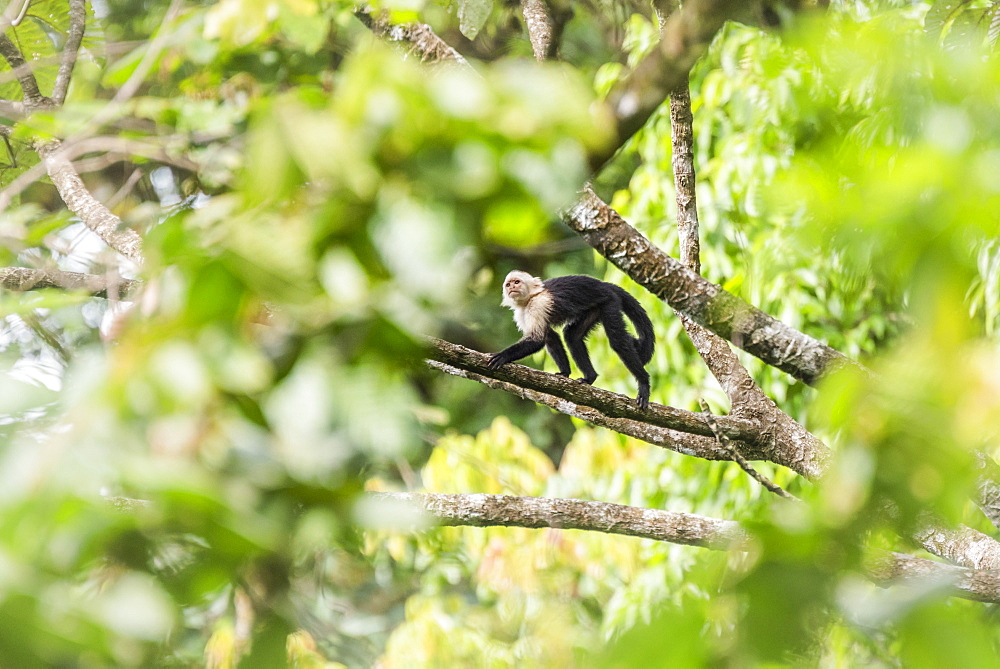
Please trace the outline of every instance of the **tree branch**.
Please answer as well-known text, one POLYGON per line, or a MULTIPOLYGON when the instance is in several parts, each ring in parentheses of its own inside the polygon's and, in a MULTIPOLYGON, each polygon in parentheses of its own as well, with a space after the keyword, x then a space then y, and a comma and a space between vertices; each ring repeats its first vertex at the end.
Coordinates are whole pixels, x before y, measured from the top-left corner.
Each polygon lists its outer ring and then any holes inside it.
POLYGON ((946 529, 938 525, 928 525, 914 534, 914 538, 928 551, 957 565, 978 570, 1000 570, 1000 542, 983 533, 963 525, 953 529, 946 529))
POLYGON ((388 41, 405 46, 408 54, 415 55, 423 62, 434 63, 453 62, 468 65, 464 57, 433 32, 432 28, 425 24, 414 22, 403 24, 393 24, 381 16, 374 16, 370 8, 365 7, 356 11, 355 16, 377 36, 388 41))
POLYGON ((70 25, 63 51, 62 58, 55 83, 52 98, 55 103, 59 105, 64 103, 79 50, 85 32, 86 16, 85 0, 69 0, 70 25))
MULTIPOLYGON (((636 537, 719 550, 738 548, 750 537, 740 523, 692 514, 639 508, 601 502, 568 499, 523 497, 503 495, 468 494, 368 493, 376 500, 420 511, 432 517, 442 525, 483 527, 498 526, 533 528, 573 529, 636 537)), ((898 553, 885 553, 869 566, 867 576, 882 587, 931 582, 946 587, 951 595, 980 602, 1000 603, 1000 572, 957 567, 898 553)))
POLYGON ((445 526, 473 526, 477 527, 504 526, 534 528, 574 529, 637 537, 720 550, 739 545, 748 539, 747 533, 737 522, 716 519, 694 514, 642 508, 602 502, 568 499, 479 494, 395 493, 370 493, 375 499, 418 508, 445 526))
POLYGON ((26 101, 29 106, 43 107, 52 105, 52 101, 41 93, 36 78, 25 60, 19 48, 4 34, 0 34, 0 53, 16 74, 26 101))
POLYGON ((133 230, 123 227, 121 219, 112 213, 101 203, 93 197, 70 162, 60 150, 60 143, 56 140, 36 141, 35 148, 41 158, 50 177, 67 207, 77 215, 85 225, 97 234, 112 248, 130 259, 141 261, 141 237, 133 230))
POLYGON ((137 280, 117 278, 113 287, 107 277, 102 275, 79 273, 50 269, 46 270, 21 267, 0 268, 0 288, 15 291, 26 291, 53 288, 84 292, 97 297, 108 297, 109 289, 119 297, 133 293, 142 283, 137 280))
POLYGON ((31 105, 44 105, 53 103, 38 90, 38 81, 28 65, 25 61, 20 49, 4 34, 0 34, 0 54, 15 73, 24 93, 24 99, 31 105))
MULTIPOLYGON (((430 338, 428 354, 432 359, 491 378, 509 382, 575 402, 598 408, 609 416, 626 418, 681 431, 711 437, 715 436, 704 415, 652 403, 648 410, 639 409, 631 398, 595 387, 560 375, 547 373, 515 363, 507 364, 496 370, 491 370, 488 365, 489 355, 442 340, 430 338)), ((740 421, 722 417, 721 428, 730 438, 745 439, 753 437, 755 427, 750 421, 740 421)))
MULTIPOLYGON (((672 168, 676 195, 677 221, 681 263, 697 275, 701 273, 699 226, 693 144, 693 118, 688 85, 686 81, 670 95, 670 107, 672 154, 672 168)), ((765 396, 725 340, 693 321, 682 313, 675 311, 697 351, 730 400, 731 413, 738 411, 763 417, 765 408, 777 409, 772 403, 769 408, 765 396)))
POLYGON ((839 352, 811 337, 795 330, 748 304, 690 270, 655 246, 598 197, 588 188, 574 205, 563 213, 564 222, 583 237, 593 248, 648 290, 678 311, 749 353, 811 385, 815 385, 823 375, 838 368, 857 364, 839 352))
POLYGON ((709 460, 732 460, 730 453, 719 445, 715 439, 649 424, 641 421, 607 415, 598 409, 554 395, 490 377, 433 360, 428 360, 427 364, 432 368, 451 375, 476 381, 494 389, 502 390, 521 398, 541 404, 561 413, 648 443, 684 454, 709 460))
MULTIPOLYGON (((488 379, 496 379, 519 387, 541 392, 580 405, 596 409, 607 418, 625 419, 691 434, 714 437, 711 425, 705 415, 651 403, 647 410, 640 410, 631 398, 587 385, 559 375, 550 374, 517 364, 508 364, 497 370, 488 368, 488 355, 438 339, 430 339, 427 354, 432 359, 488 379)), ((714 418, 718 423, 720 431, 732 439, 741 441, 741 451, 746 458, 766 460, 787 467, 808 478, 816 478, 821 475, 829 456, 828 449, 820 442, 816 445, 772 441, 754 422, 729 416, 719 416, 714 418)), ((703 446, 695 455, 718 460, 717 454, 721 450, 716 443, 710 448, 703 446)), ((724 459, 732 459, 728 453, 724 459)))
POLYGON ((536 60, 543 61, 550 57, 556 43, 553 39, 554 27, 552 18, 544 0, 521 0, 521 8, 528 34, 536 60))
MULTIPOLYGON (((821 442, 800 424, 778 408, 753 379, 726 341, 682 314, 678 314, 689 337, 707 366, 728 396, 732 407, 730 414, 752 419, 775 440, 797 442, 808 448, 817 446, 821 442)), ((693 145, 693 118, 688 85, 686 81, 670 96, 670 109, 672 145, 672 164, 678 213, 677 222, 682 263, 694 273, 700 274, 700 247, 693 145)), ((753 468, 726 436, 719 434, 718 438, 721 445, 732 450, 733 459, 753 478, 770 491, 784 497, 795 497, 762 475, 753 468)), ((702 399, 702 410, 708 414, 709 408, 702 399)))
POLYGON ((988 603, 1000 603, 1000 571, 977 570, 943 564, 929 560, 898 553, 890 553, 874 561, 869 567, 868 576, 879 585, 884 586, 903 584, 921 584, 929 582, 939 584, 943 587, 948 587, 951 594, 966 599, 988 603))
POLYGON ((525 24, 536 60, 543 61, 555 58, 563 29, 574 13, 571 6, 563 0, 521 0, 521 9, 525 20, 525 24))
POLYGON ((591 165, 596 168, 604 164, 614 151, 638 131, 648 119, 676 88, 687 81, 688 72, 728 18, 745 4, 736 0, 688 0, 680 11, 673 14, 664 22, 658 46, 641 61, 631 73, 616 84, 607 97, 606 103, 613 113, 619 142, 605 152, 591 156, 591 165))

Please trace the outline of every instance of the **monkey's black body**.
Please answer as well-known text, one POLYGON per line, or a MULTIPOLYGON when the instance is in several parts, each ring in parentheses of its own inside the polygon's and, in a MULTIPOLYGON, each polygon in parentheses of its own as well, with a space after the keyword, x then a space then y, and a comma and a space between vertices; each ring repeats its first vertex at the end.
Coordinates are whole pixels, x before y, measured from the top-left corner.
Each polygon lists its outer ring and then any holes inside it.
MULTIPOLYGON (((555 362, 561 375, 569 376, 571 372, 568 358, 558 333, 553 330, 554 326, 564 325, 563 336, 575 363, 583 375, 581 380, 591 385, 598 376, 590 360, 585 341, 587 336, 599 323, 603 325, 612 348, 637 380, 638 386, 637 404, 642 408, 647 408, 650 389, 650 378, 644 367, 651 359, 655 343, 655 337, 650 319, 638 301, 623 289, 615 285, 585 275, 570 275, 542 281, 543 288, 552 296, 544 326, 526 334, 521 340, 504 350, 491 356, 490 367, 494 368, 530 355, 545 347, 555 362), (624 323, 623 314, 631 320, 639 337, 629 335, 624 323)), ((522 309, 532 309, 530 303, 522 309)))

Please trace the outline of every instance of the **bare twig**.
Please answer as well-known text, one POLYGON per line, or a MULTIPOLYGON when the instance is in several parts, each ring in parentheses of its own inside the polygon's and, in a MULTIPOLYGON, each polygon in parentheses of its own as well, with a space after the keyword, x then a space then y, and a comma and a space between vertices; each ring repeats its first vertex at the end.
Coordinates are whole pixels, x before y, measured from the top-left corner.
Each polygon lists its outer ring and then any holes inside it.
POLYGON ((178 16, 183 6, 183 0, 172 0, 160 24, 158 32, 148 44, 145 53, 137 66, 128 79, 116 93, 111 100, 94 115, 83 128, 63 141, 67 144, 71 144, 90 134, 117 114, 122 105, 136 94, 172 34, 167 28, 178 16))
MULTIPOLYGON (((78 172, 94 171, 123 160, 127 160, 132 156, 138 156, 191 171, 197 171, 200 166, 187 158, 170 154, 166 145, 185 139, 170 136, 160 138, 156 141, 116 137, 95 137, 79 140, 69 145, 63 144, 60 151, 62 158, 73 163, 74 169, 78 172), (106 152, 97 162, 77 163, 77 156, 94 152, 106 152)), ((22 173, 0 192, 0 212, 6 210, 13 202, 14 198, 45 175, 49 169, 43 161, 22 173)))
POLYGON ((85 30, 86 18, 85 0, 69 0, 70 10, 70 25, 66 41, 63 48, 62 58, 55 83, 52 98, 57 105, 62 105, 65 101, 71 78, 85 30))
POLYGON ((734 446, 728 436, 720 430, 716 430, 718 423, 717 418, 711 413, 708 405, 704 399, 700 399, 701 408, 704 412, 709 423, 715 433, 718 441, 744 471, 769 491, 782 497, 798 501, 802 501, 762 475, 744 458, 734 446))
POLYGON ((105 204, 109 209, 114 207, 125 199, 143 176, 143 171, 138 168, 134 168, 125 182, 105 204))

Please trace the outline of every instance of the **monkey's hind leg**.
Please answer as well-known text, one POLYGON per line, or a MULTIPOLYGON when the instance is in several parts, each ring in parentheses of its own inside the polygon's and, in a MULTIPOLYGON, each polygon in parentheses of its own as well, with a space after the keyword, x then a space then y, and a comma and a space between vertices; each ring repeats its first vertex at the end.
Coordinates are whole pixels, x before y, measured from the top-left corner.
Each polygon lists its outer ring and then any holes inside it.
POLYGON ((638 385, 638 390, 636 401, 639 407, 643 409, 648 409, 650 389, 650 378, 642 363, 641 357, 636 346, 636 340, 627 331, 620 306, 610 303, 602 309, 601 319, 612 348, 635 378, 638 385))
POLYGON ((581 380, 588 384, 593 384, 598 375, 590 360, 586 345, 585 339, 598 322, 600 315, 597 310, 593 310, 567 324, 563 332, 566 343, 578 368, 583 375, 581 380))
POLYGON ((559 334, 550 328, 546 331, 545 338, 545 348, 556 364, 559 370, 559 374, 568 377, 570 376, 571 370, 567 356, 561 340, 559 334))

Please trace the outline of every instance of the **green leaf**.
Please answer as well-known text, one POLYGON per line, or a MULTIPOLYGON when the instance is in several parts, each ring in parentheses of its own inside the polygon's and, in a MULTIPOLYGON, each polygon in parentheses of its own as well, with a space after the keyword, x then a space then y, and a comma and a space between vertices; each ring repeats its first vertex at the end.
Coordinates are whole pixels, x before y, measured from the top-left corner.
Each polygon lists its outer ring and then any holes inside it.
POLYGON ((458 15, 460 23, 460 29, 463 35, 470 39, 474 39, 489 17, 493 4, 492 0, 459 0, 458 5, 458 15))

